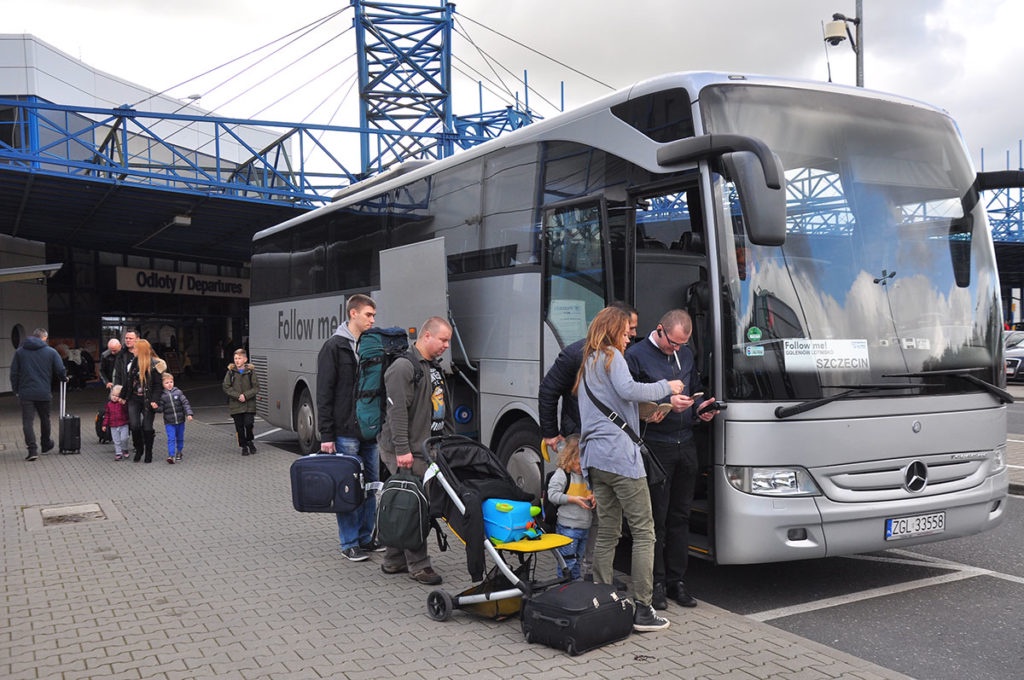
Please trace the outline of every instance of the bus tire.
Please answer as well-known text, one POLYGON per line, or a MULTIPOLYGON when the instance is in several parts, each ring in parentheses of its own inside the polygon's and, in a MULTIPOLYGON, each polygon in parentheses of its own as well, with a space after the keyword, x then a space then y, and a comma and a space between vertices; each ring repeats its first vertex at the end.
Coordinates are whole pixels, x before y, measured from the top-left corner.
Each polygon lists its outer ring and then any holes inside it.
POLYGON ((541 437, 538 426, 528 419, 522 419, 512 424, 504 433, 496 448, 496 455, 519 487, 532 495, 535 500, 540 499, 543 474, 543 464, 540 448, 541 437))
POLYGON ((301 393, 295 409, 295 428, 299 443, 300 453, 305 454, 303 455, 320 451, 320 444, 315 419, 315 412, 311 396, 308 390, 304 388, 301 393))

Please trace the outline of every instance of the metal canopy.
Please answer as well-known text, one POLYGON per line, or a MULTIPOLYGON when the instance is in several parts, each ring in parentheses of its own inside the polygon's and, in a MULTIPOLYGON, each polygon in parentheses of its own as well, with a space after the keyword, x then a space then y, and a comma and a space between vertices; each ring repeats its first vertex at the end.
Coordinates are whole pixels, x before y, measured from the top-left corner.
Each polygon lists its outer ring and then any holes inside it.
POLYGON ((31 173, 0 166, 0 232, 16 237, 72 247, 151 257, 176 258, 217 263, 244 264, 250 259, 252 234, 307 211, 285 203, 278 205, 122 183, 115 183, 66 175, 31 173))
POLYGON ((47 279, 57 272, 64 265, 61 263, 52 263, 54 264, 33 265, 18 267, 0 269, 0 283, 6 282, 23 281, 43 281, 47 279))

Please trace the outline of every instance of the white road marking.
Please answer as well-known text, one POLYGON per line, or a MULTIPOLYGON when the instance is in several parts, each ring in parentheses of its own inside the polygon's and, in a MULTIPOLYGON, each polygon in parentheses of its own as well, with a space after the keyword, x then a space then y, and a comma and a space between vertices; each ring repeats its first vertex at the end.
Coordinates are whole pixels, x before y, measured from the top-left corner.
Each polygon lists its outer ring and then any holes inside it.
POLYGON ((278 427, 254 436, 254 439, 259 438, 281 431, 282 428, 278 427))
POLYGON ((747 618, 761 622, 849 604, 866 600, 958 581, 981 576, 989 576, 1024 586, 1024 577, 1011 575, 919 554, 904 549, 890 549, 887 553, 901 556, 897 558, 869 555, 848 556, 853 559, 919 566, 928 565, 951 570, 951 573, 888 586, 881 587, 801 604, 748 614, 747 618))

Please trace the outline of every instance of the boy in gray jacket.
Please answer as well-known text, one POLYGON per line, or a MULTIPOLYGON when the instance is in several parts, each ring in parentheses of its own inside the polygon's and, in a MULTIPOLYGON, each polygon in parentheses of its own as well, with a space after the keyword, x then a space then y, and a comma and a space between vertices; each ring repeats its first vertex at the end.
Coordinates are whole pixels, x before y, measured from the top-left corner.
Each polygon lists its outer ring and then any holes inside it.
POLYGON ((181 463, 186 420, 190 422, 193 418, 193 411, 187 398, 183 392, 174 385, 174 376, 169 373, 162 373, 162 379, 163 391, 160 397, 159 406, 163 416, 168 447, 167 464, 181 463))

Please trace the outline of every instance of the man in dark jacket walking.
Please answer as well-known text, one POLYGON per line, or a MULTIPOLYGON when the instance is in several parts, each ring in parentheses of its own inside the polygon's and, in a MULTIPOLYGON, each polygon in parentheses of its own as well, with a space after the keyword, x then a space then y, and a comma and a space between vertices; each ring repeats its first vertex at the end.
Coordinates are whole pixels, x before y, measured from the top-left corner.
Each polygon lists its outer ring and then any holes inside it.
POLYGON ((40 441, 44 454, 55 446, 51 435, 50 408, 52 400, 52 383, 55 376, 63 382, 67 379, 66 371, 59 353, 47 344, 48 332, 42 328, 37 328, 30 337, 26 339, 15 353, 10 370, 11 389, 19 399, 22 409, 23 430, 28 451, 26 460, 33 461, 39 457, 33 422, 36 413, 40 420, 40 441))
MULTIPOLYGON (((368 484, 379 480, 379 453, 376 441, 362 439, 355 412, 355 390, 358 362, 358 341, 361 335, 374 325, 377 304, 368 295, 356 294, 349 298, 346 305, 347 321, 339 325, 333 336, 326 341, 319 352, 317 364, 317 417, 322 453, 342 453, 359 457, 362 461, 364 481, 368 484)), ((381 549, 372 538, 376 512, 376 497, 371 492, 355 511, 336 514, 342 555, 352 562, 368 560, 367 552, 381 549)))

